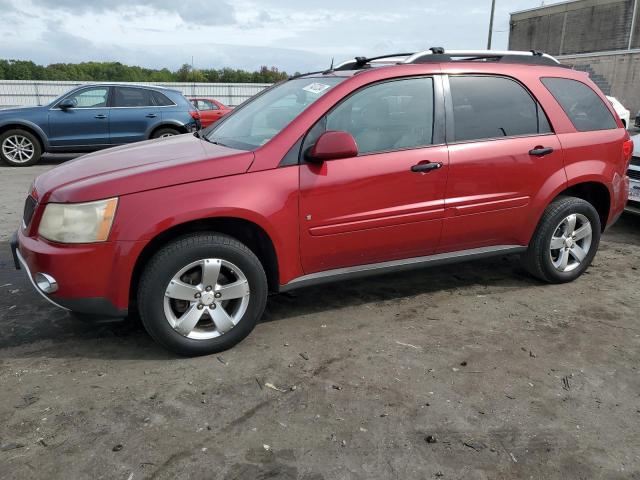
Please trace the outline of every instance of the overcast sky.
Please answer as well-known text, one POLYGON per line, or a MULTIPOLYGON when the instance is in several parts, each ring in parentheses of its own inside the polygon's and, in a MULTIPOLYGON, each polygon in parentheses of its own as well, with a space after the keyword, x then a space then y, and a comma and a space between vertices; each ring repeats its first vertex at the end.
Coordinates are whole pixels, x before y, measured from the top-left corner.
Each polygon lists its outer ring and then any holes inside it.
MULTIPOLYGON (((29 59, 41 64, 95 60, 174 69, 193 60, 195 68, 218 68, 226 66, 253 70, 265 65, 288 71, 307 71, 327 67, 334 56, 337 62, 358 55, 368 56, 387 53, 422 50, 432 46, 477 49, 486 47, 491 0, 426 1, 414 0, 325 0, 318 2, 303 0, 0 0, 0 58, 29 59)), ((496 49, 507 48, 510 12, 541 6, 541 0, 497 0, 493 44, 496 49)))

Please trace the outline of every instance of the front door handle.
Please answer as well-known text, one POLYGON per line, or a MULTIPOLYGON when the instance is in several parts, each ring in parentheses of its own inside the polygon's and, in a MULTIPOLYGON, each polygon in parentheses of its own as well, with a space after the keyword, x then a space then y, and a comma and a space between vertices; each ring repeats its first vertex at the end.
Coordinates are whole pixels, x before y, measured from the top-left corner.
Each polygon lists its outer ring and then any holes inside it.
POLYGON ((106 115, 102 114, 98 114, 97 116, 96 114, 94 118, 99 119, 105 119, 107 118, 106 115))
POLYGON ((538 146, 528 152, 530 155, 539 156, 543 156, 551 153, 555 150, 554 149, 550 147, 546 147, 538 146))
POLYGON ((440 162, 435 162, 437 163, 430 162, 426 162, 424 163, 419 163, 411 167, 411 171, 414 172, 419 172, 426 173, 440 168, 444 165, 440 162))
POLYGON ((153 113, 150 113, 146 115, 146 118, 153 118, 157 117, 157 115, 153 113))

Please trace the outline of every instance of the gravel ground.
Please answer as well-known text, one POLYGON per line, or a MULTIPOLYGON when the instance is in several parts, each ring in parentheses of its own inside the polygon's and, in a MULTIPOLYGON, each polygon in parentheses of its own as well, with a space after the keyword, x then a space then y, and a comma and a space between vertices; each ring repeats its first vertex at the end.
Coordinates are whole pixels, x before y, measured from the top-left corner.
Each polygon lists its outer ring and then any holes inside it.
MULTIPOLYGON (((638 321, 640 249, 640 218, 625 216, 605 235, 592 269, 572 284, 549 286, 535 281, 521 269, 515 256, 312 288, 270 298, 264 320, 244 342, 222 355, 188 359, 175 357, 156 346, 136 322, 102 325, 78 323, 34 294, 24 274, 13 270, 8 245, 0 239, 0 471, 4 479, 42 478, 105 479, 177 478, 238 479, 509 479, 513 478, 640 479, 640 325, 638 321)), ((19 217, 10 208, 20 208, 31 177, 46 167, 0 171, 1 239, 6 239, 19 217)))

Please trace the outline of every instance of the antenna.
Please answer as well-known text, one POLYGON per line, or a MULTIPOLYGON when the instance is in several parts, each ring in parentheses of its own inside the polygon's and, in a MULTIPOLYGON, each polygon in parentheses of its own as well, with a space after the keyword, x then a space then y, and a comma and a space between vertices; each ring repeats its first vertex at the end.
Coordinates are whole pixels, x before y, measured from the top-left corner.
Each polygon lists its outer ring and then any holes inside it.
POLYGON ((334 57, 332 57, 330 67, 329 69, 330 71, 333 70, 334 64, 334 57))

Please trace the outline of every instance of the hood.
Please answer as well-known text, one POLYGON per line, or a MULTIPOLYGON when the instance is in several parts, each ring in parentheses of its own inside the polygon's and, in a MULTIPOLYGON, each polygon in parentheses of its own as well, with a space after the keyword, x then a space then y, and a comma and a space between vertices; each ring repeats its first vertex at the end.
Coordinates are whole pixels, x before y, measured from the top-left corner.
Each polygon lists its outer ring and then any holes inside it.
POLYGON ((65 163, 38 177, 35 182, 35 194, 42 202, 81 202, 107 198, 174 185, 242 173, 246 172, 253 161, 254 156, 253 152, 238 150, 209 143, 190 134, 146 141, 96 152, 65 163))
POLYGON ((21 116, 28 115, 31 113, 39 112, 46 107, 40 106, 20 106, 16 107, 12 107, 6 108, 0 107, 0 119, 6 116, 15 116, 17 115, 21 116))

